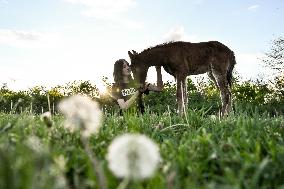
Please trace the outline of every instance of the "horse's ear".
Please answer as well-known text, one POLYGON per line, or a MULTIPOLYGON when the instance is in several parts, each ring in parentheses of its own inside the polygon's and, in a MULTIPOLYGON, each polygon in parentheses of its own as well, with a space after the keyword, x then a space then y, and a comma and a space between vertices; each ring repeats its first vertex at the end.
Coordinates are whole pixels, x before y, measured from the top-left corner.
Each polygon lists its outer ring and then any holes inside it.
POLYGON ((128 54, 131 60, 132 58, 133 60, 134 55, 129 51, 128 50, 128 54))
POLYGON ((132 50, 132 51, 134 55, 138 55, 138 53, 134 50, 132 50))

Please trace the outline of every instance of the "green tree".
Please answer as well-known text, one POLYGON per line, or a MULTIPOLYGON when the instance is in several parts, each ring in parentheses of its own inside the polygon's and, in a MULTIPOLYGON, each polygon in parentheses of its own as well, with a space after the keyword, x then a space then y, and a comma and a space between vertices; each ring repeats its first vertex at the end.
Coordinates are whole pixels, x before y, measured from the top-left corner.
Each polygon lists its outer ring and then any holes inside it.
POLYGON ((271 50, 270 48, 269 52, 265 53, 266 57, 263 60, 263 61, 268 67, 273 69, 279 71, 280 73, 284 71, 284 38, 280 37, 278 38, 273 40, 272 43, 271 50))
POLYGON ((278 72, 276 75, 276 76, 273 81, 271 81, 275 90, 276 99, 281 101, 282 100, 283 102, 284 90, 284 44, 284 38, 282 37, 278 37, 278 38, 272 41, 272 45, 270 51, 265 54, 266 56, 263 60, 263 61, 266 65, 268 67, 278 72))

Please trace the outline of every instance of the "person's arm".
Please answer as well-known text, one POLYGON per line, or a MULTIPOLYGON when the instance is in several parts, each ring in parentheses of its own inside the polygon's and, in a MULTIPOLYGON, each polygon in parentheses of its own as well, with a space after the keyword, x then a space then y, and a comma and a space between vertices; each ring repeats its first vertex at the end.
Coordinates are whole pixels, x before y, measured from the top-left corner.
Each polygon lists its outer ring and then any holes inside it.
POLYGON ((123 99, 119 99, 117 100, 118 104, 119 105, 121 109, 127 109, 134 103, 136 99, 139 95, 140 92, 137 90, 133 95, 131 98, 126 101, 123 99))

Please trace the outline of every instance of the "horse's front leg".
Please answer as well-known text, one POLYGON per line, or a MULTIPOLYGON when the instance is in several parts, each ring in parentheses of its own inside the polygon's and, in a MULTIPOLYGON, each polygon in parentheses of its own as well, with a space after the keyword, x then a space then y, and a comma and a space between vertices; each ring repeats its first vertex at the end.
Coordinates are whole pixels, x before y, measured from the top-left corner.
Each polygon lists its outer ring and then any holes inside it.
POLYGON ((157 87, 159 91, 162 91, 163 87, 163 83, 161 71, 161 66, 156 66, 157 78, 157 87))
POLYGON ((182 92, 182 104, 184 111, 187 111, 188 105, 187 89, 187 84, 186 79, 183 79, 181 84, 182 84, 181 88, 182 92))
POLYGON ((140 79, 139 78, 138 91, 139 89, 141 93, 139 95, 137 100, 138 106, 138 108, 141 114, 142 112, 142 115, 145 111, 145 109, 142 98, 142 93, 146 93, 147 91, 145 87, 145 83, 147 75, 147 73, 148 69, 147 68, 144 72, 140 73, 139 77, 140 79))
POLYGON ((140 113, 144 114, 145 113, 145 109, 142 99, 142 93, 140 93, 137 100, 138 105, 138 109, 140 113))
POLYGON ((176 95, 178 107, 178 114, 181 115, 183 114, 183 106, 182 97, 182 93, 181 80, 179 79, 177 79, 177 82, 176 95))

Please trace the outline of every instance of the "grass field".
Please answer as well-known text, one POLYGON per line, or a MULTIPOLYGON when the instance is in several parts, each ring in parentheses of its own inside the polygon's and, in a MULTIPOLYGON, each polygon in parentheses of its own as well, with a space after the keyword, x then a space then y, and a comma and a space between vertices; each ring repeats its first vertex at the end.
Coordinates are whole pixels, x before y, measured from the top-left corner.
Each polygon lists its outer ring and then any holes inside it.
MULTIPOLYGON (((161 115, 147 113, 143 116, 131 115, 118 116, 110 115, 104 117, 103 125, 97 135, 92 135, 87 141, 93 154, 103 168, 107 188, 122 188, 123 179, 116 178, 109 169, 106 157, 108 146, 115 137, 125 133, 138 133, 146 135, 158 144, 162 160, 153 176, 148 179, 140 181, 132 181, 124 188, 145 188, 149 189, 164 188, 182 189, 191 188, 284 188, 284 117, 270 117, 266 114, 262 115, 255 111, 249 114, 245 111, 237 113, 221 120, 208 114, 203 109, 194 111, 190 109, 187 113, 187 120, 174 114, 165 113, 161 115)), ((99 188, 94 167, 84 148, 79 132, 71 133, 63 127, 64 117, 59 115, 53 117, 54 124, 50 129, 41 121, 40 116, 24 114, 0 114, 0 188, 86 188, 99 188)))

